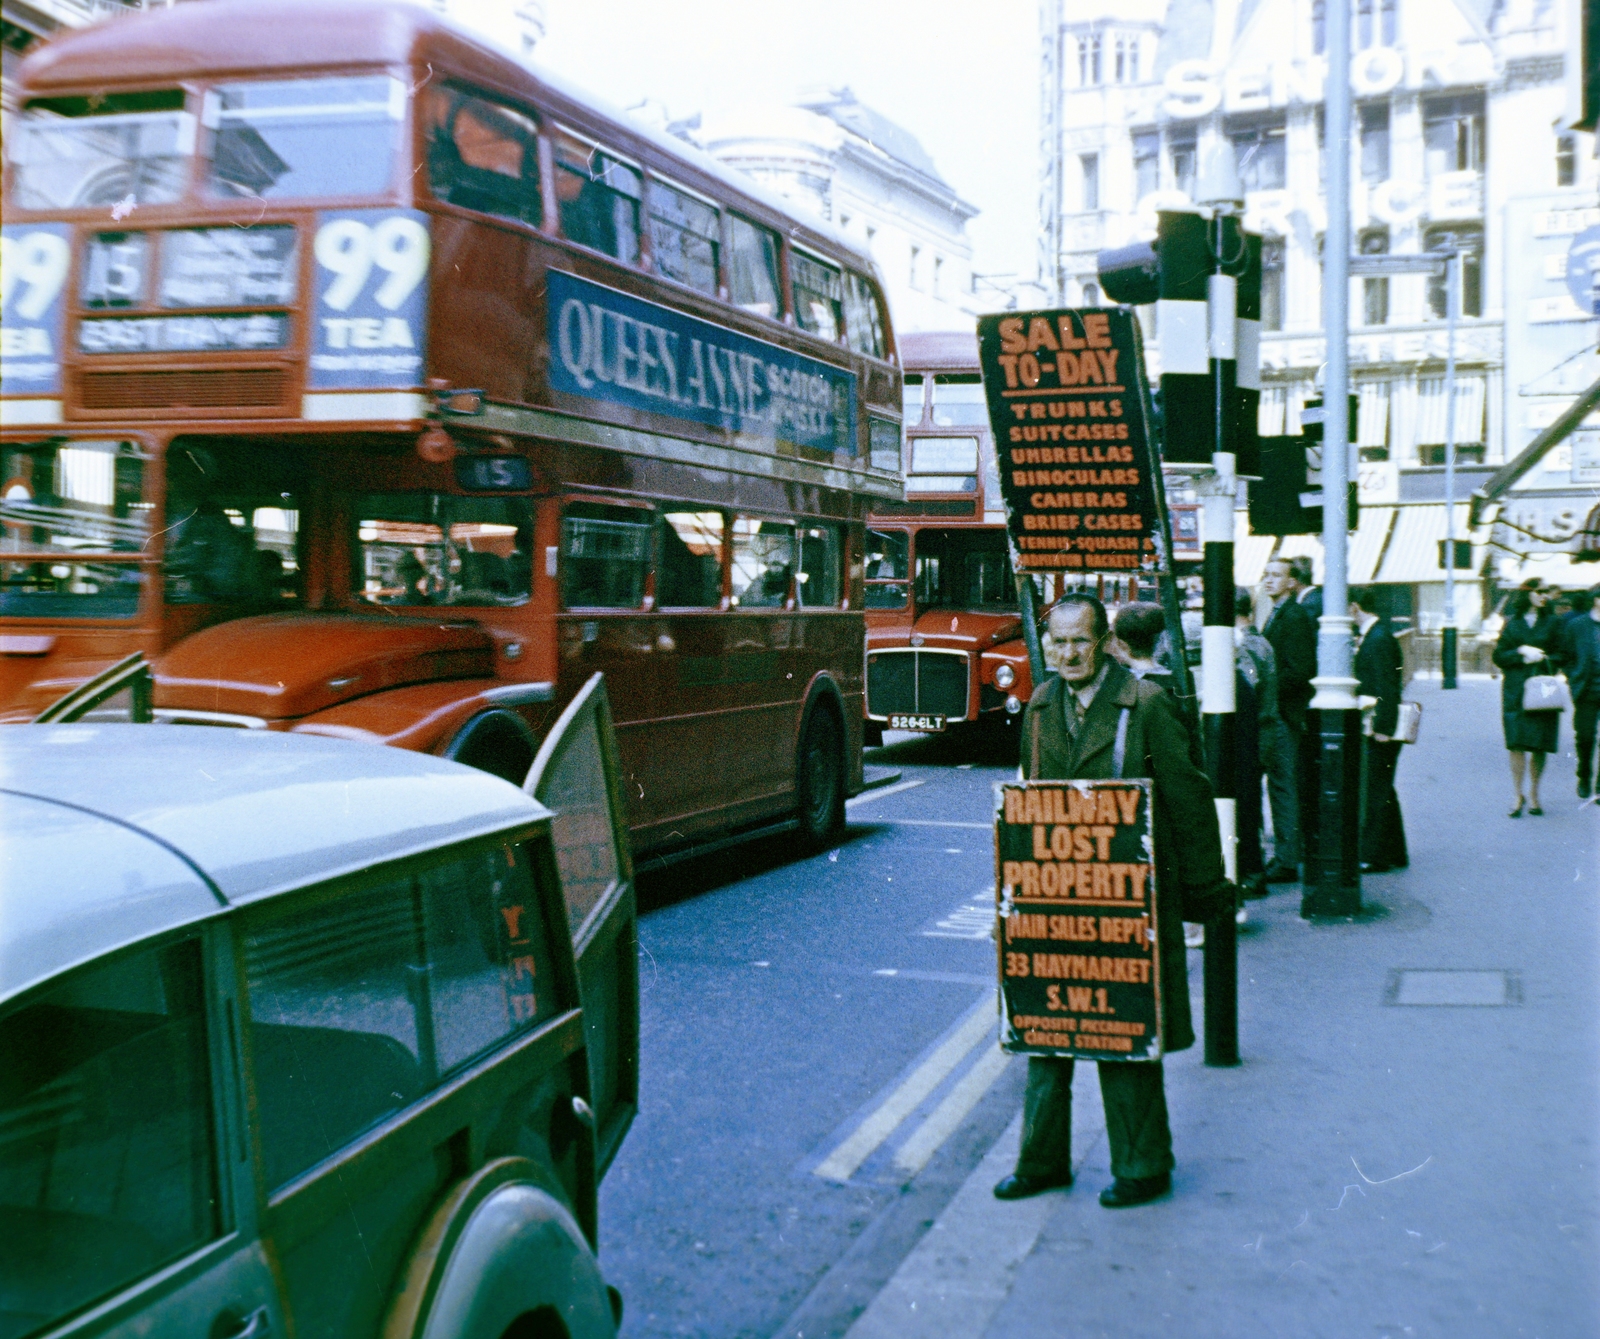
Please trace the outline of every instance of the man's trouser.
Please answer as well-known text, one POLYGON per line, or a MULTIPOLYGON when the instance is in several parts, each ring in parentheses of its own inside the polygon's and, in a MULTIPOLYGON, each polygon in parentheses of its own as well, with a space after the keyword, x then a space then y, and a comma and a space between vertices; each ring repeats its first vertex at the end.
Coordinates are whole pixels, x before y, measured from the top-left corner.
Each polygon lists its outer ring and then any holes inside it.
MULTIPOLYGON (((1174 1165, 1161 1061, 1098 1063, 1113 1175, 1124 1178, 1148 1178, 1170 1171, 1174 1165)), ((1031 1056, 1025 1098, 1021 1148, 1015 1171, 1020 1176, 1061 1179, 1071 1173, 1071 1087, 1075 1061, 1071 1058, 1031 1056)))
POLYGON ((1600 715, 1600 697, 1584 696, 1574 703, 1574 725, 1577 762, 1577 780, 1580 787, 1589 787, 1594 780, 1597 730, 1597 719, 1600 715))
POLYGON ((1409 862, 1401 810, 1394 783, 1398 760, 1404 745, 1397 741, 1380 742, 1369 737, 1365 740, 1366 808, 1361 826, 1360 856, 1363 862, 1392 866, 1404 866, 1409 862))
POLYGON ((1274 832, 1274 864, 1297 866, 1301 860, 1297 764, 1296 757, 1299 747, 1298 731, 1281 721, 1261 727, 1259 746, 1262 769, 1266 775, 1274 832))

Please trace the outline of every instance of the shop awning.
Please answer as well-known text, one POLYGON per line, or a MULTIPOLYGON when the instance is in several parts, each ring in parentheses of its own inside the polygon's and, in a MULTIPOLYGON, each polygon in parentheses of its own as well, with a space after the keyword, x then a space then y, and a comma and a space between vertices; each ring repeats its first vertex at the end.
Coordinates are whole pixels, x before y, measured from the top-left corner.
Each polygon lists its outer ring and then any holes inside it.
MULTIPOLYGON (((1439 543, 1446 538, 1446 506, 1440 503, 1401 505, 1395 508, 1394 527, 1378 570, 1371 579, 1383 583, 1413 584, 1443 582, 1446 573, 1439 561, 1439 543)), ((1454 533, 1457 540, 1469 539, 1468 503, 1456 503, 1454 533)), ((1477 580, 1476 570, 1456 569, 1457 582, 1477 580)))
POLYGON ((1249 532, 1247 510, 1236 510, 1235 552, 1234 565, 1235 583, 1240 586, 1253 587, 1259 583, 1277 537, 1272 535, 1254 535, 1249 532))

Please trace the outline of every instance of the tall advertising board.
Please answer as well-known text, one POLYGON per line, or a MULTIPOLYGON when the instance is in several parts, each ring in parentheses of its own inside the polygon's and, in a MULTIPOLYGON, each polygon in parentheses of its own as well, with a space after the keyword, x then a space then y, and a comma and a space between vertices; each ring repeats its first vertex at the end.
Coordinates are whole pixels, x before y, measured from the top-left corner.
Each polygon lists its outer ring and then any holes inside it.
POLYGON ((1148 398, 1138 326, 1131 309, 1091 308, 1001 314, 978 319, 979 354, 1010 532, 1019 572, 1136 572, 1156 557, 1156 464, 1146 409, 1148 398))

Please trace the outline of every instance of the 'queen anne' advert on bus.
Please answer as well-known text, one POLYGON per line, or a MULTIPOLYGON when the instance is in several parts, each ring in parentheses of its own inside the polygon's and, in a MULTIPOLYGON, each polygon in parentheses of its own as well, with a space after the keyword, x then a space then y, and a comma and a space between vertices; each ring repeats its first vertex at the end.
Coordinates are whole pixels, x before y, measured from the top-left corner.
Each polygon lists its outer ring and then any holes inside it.
POLYGON ((557 391, 730 430, 736 434, 784 445, 855 454, 856 388, 852 373, 553 269, 548 273, 549 299, 550 385, 557 391))

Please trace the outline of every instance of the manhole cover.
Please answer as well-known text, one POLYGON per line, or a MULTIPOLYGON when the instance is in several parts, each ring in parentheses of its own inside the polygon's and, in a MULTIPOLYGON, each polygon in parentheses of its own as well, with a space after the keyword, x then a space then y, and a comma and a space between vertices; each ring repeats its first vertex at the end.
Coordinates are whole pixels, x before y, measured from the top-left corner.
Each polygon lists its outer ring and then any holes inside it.
POLYGON ((1521 1004, 1522 994, 1519 972, 1510 970, 1422 969, 1392 969, 1388 975, 1384 1004, 1402 1006, 1470 1006, 1489 1007, 1521 1004))

